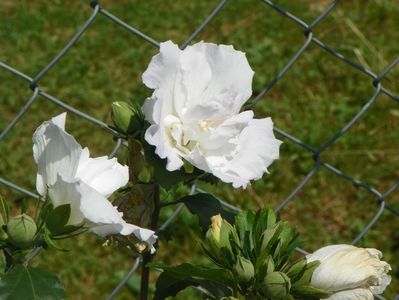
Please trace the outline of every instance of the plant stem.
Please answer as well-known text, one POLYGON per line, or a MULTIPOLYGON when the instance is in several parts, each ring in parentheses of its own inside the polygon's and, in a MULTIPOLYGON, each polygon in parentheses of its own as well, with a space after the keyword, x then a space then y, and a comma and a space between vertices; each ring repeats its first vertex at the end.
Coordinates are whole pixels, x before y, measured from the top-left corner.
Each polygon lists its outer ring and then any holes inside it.
POLYGON ((149 283, 149 268, 146 267, 146 264, 151 261, 152 257, 152 255, 150 254, 146 254, 143 256, 142 267, 141 279, 140 294, 140 300, 147 300, 149 283))
MULTIPOLYGON (((150 262, 153 258, 155 256, 149 253, 148 253, 144 255, 143 254, 142 271, 141 275, 140 294, 140 300, 147 300, 148 295, 149 279, 150 270, 146 266, 146 264, 150 262)), ((160 203, 159 186, 156 182, 154 188, 154 209, 151 221, 151 229, 155 231, 157 230, 157 225, 159 216, 160 208, 160 203)))
POLYGON ((164 202, 160 204, 161 209, 162 208, 168 206, 175 205, 181 203, 182 203, 179 199, 178 201, 164 202))

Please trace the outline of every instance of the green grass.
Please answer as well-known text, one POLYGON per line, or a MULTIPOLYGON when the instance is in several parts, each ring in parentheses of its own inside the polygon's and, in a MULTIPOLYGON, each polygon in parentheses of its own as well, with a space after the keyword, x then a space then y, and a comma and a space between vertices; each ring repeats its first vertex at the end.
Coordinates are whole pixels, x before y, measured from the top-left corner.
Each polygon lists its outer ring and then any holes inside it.
MULTIPOLYGON (((140 76, 157 49, 100 15, 71 51, 38 83, 43 90, 90 115, 109 123, 110 103, 117 100, 142 102, 150 93, 141 82, 140 76)), ((370 78, 311 44, 285 76, 262 99, 254 109, 259 117, 271 116, 278 127, 317 148, 354 116, 375 91, 370 78)), ((4 0, 0 5, 0 60, 33 77, 57 54, 92 13, 87 1, 20 1, 4 0)), ((305 41, 301 28, 258 1, 230 0, 221 12, 195 40, 229 44, 245 52, 255 73, 253 88, 256 95, 273 78, 305 41)), ((298 226, 306 241, 302 248, 311 251, 328 243, 349 243, 369 221, 377 210, 376 199, 362 190, 324 170, 319 170, 293 201, 282 212, 284 219, 298 226)), ((322 159, 344 172, 369 184, 383 193, 399 179, 399 105, 385 96, 380 96, 365 116, 356 123, 353 128, 322 155, 322 159)), ((348 57, 368 67, 376 73, 382 71, 399 54, 399 18, 399 4, 386 0, 344 1, 313 30, 316 37, 348 57)), ((66 286, 71 299, 88 299, 103 298, 119 281, 133 262, 127 251, 104 246, 98 238, 82 236, 66 242, 65 247, 72 250, 67 253, 51 251, 42 254, 36 263, 58 274, 66 286)), ((154 0, 149 1, 103 0, 102 4, 107 10, 159 41, 172 40, 180 44, 191 34, 218 2, 214 1, 154 0)), ((275 208, 311 169, 314 162, 309 153, 284 139, 280 160, 270 168, 270 173, 243 192, 221 183, 216 187, 203 186, 231 203, 247 208, 257 208, 267 202, 275 208)), ((32 157, 32 133, 39 124, 63 110, 40 97, 29 112, 0 145, 0 176, 34 191, 36 170, 32 157)), ((185 261, 204 262, 195 241, 199 236, 195 219, 185 211, 170 228, 172 240, 162 243, 157 259, 173 264, 185 261)), ((380 248, 392 266, 393 281, 385 295, 388 300, 399 294, 399 276, 398 241, 399 219, 385 211, 381 218, 360 244, 364 246, 380 248)), ((0 69, 0 128, 4 128, 30 96, 29 84, 0 69)), ((69 113, 67 126, 81 144, 89 147, 94 155, 109 153, 113 146, 112 137, 103 130, 69 113)), ((329 2, 325 0, 311 1, 282 1, 276 2, 306 21, 311 22, 329 2)), ((399 94, 398 66, 383 81, 384 85, 399 94)), ((137 291, 137 279, 121 292, 119 299, 128 298, 137 291)), ((0 185, 0 193, 10 201, 17 200, 21 195, 0 185)), ((386 199, 389 204, 399 209, 397 193, 386 199)), ((187 292, 179 299, 197 299, 196 292, 187 292)))

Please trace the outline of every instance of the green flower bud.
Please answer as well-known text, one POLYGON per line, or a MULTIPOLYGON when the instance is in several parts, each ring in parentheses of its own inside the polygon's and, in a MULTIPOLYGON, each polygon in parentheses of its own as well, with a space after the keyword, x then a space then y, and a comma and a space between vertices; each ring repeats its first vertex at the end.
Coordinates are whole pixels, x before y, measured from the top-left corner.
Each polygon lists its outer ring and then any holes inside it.
POLYGON ((209 252, 210 252, 212 259, 216 260, 220 264, 230 269, 233 268, 236 261, 234 252, 233 247, 235 250, 235 244, 239 244, 238 236, 233 226, 230 224, 219 215, 217 215, 211 218, 212 223, 206 235, 206 244, 209 252), (232 244, 232 240, 234 241, 232 244))
POLYGON ((238 238, 236 233, 232 225, 222 218, 220 214, 219 214, 212 217, 211 220, 212 222, 209 230, 207 232, 206 239, 213 249, 214 247, 219 248, 224 247, 231 250, 230 235, 232 235, 233 239, 238 243, 238 238))
POLYGON ((37 227, 35 222, 32 218, 25 214, 16 216, 10 219, 7 225, 7 232, 10 242, 15 246, 22 248, 28 247, 32 242, 37 231, 37 227))
POLYGON ((207 240, 219 245, 220 243, 220 233, 222 225, 223 220, 220 214, 219 214, 212 217, 211 218, 211 225, 209 229, 206 234, 206 236, 207 240))
POLYGON ((122 102, 116 102, 112 103, 112 112, 111 116, 114 123, 116 127, 117 127, 122 131, 126 133, 133 133, 136 131, 141 129, 142 125, 142 113, 140 107, 132 105, 126 102, 120 101, 122 102))
POLYGON ((234 272, 236 273, 238 281, 241 283, 246 283, 250 281, 254 276, 255 270, 254 272, 254 267, 250 260, 247 259, 243 257, 239 256, 236 263, 234 267, 234 272))
POLYGON ((264 279, 261 288, 261 290, 265 297, 273 299, 282 299, 288 296, 290 291, 291 285, 290 280, 288 276, 281 272, 271 272, 273 273, 268 273, 264 279))

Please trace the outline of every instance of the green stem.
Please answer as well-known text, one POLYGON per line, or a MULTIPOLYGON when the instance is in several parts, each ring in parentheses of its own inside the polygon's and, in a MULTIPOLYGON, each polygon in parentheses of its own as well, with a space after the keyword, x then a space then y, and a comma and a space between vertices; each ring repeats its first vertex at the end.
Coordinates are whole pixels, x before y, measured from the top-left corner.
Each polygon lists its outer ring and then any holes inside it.
MULTIPOLYGON (((144 255, 143 254, 142 270, 141 277, 140 296, 140 300, 147 300, 148 295, 149 281, 149 277, 150 271, 148 267, 145 266, 153 259, 154 255, 148 253, 144 255)), ((155 231, 157 230, 157 227, 161 205, 160 204, 159 186, 156 182, 154 189, 154 209, 151 222, 151 229, 155 231)))
POLYGON ((160 208, 162 208, 168 206, 175 205, 181 203, 181 201, 179 200, 177 201, 166 202, 160 203, 160 208))
POLYGON ((14 260, 13 262, 13 257, 7 252, 9 251, 3 251, 5 258, 6 262, 5 271, 6 272, 13 266, 14 260))

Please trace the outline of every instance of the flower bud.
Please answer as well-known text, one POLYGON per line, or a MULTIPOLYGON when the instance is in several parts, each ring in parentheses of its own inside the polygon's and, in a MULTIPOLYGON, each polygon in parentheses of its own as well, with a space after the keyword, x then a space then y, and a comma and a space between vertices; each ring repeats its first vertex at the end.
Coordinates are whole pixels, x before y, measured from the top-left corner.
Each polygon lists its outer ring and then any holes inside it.
POLYGON ((139 107, 136 107, 126 102, 121 101, 112 103, 112 112, 111 116, 114 123, 120 130, 126 133, 133 133, 138 130, 141 129, 141 125, 142 113, 139 107))
POLYGON ((372 299, 372 295, 382 294, 391 281, 391 276, 387 274, 391 269, 390 265, 386 262, 381 260, 382 253, 376 249, 368 248, 361 248, 350 245, 333 245, 324 247, 311 254, 307 255, 306 259, 308 263, 320 260, 320 264, 314 271, 311 277, 310 285, 315 288, 322 289, 335 293, 341 297, 347 297, 344 299, 354 299, 356 295, 362 295, 363 299, 372 299))
MULTIPOLYGON (((210 228, 207 233, 206 236, 208 242, 211 246, 211 248, 226 248, 231 251, 231 247, 230 238, 231 237, 237 242, 238 238, 236 232, 232 225, 222 218, 220 214, 212 217, 211 220, 212 222, 210 228)), ((215 252, 218 253, 218 251, 215 252)))
POLYGON ((220 244, 220 233, 222 225, 223 220, 220 214, 219 214, 212 217, 211 218, 211 225, 208 231, 207 232, 206 236, 208 240, 212 240, 214 243, 219 244, 220 244))
POLYGON ((272 299, 282 299, 288 296, 290 291, 291 285, 289 277, 285 274, 281 272, 272 272, 267 274, 263 281, 262 285, 261 290, 265 297, 272 299))
POLYGON ((7 225, 7 232, 10 242, 15 246, 22 248, 29 246, 32 242, 37 231, 37 227, 35 222, 32 218, 25 214, 16 216, 10 219, 7 225))
POLYGON ((254 267, 250 260, 247 259, 243 257, 239 256, 236 263, 234 267, 234 270, 237 276, 238 281, 241 283, 246 283, 250 281, 254 276, 254 267))

